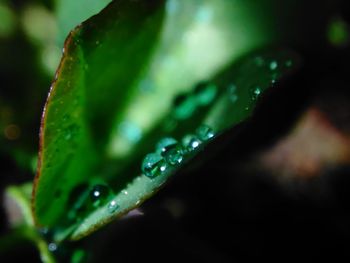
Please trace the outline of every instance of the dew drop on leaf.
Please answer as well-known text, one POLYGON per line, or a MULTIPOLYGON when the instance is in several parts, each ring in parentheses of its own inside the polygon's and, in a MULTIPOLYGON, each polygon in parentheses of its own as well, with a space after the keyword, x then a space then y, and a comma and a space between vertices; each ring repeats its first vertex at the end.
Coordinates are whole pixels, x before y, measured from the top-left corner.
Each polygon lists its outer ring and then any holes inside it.
POLYGON ((165 161, 163 157, 158 153, 149 153, 151 154, 147 154, 142 163, 142 167, 141 168, 144 175, 150 178, 154 178, 155 177, 166 170, 167 166, 165 161))
POLYGON ((93 186, 90 192, 90 197, 94 205, 99 206, 110 196, 111 192, 110 188, 108 186, 99 184, 94 186, 93 186))
POLYGON ((50 243, 48 246, 49 251, 53 252, 57 250, 57 244, 55 243, 50 243))
POLYGON ((108 205, 108 206, 107 208, 109 213, 113 213, 117 211, 119 208, 120 207, 115 200, 112 200, 108 205))
POLYGON ((166 152, 164 153, 164 157, 167 162, 172 165, 175 165, 181 163, 183 159, 183 154, 181 149, 177 146, 170 149, 166 152))
POLYGON ((214 133, 213 129, 206 125, 201 125, 201 126, 197 128, 196 133, 201 141, 206 141, 214 137, 215 134, 214 133))
POLYGON ((188 153, 198 148, 202 142, 201 141, 197 136, 193 135, 186 135, 183 139, 183 144, 185 148, 188 153))

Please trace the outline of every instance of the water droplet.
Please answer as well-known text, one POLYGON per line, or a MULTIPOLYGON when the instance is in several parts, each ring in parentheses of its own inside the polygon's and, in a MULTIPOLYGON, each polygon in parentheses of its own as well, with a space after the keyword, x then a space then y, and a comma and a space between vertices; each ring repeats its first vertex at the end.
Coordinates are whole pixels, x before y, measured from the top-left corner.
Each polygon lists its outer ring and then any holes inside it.
POLYGON ((120 207, 115 200, 112 200, 108 205, 108 207, 107 208, 109 213, 115 213, 119 208, 120 207))
POLYGON ((258 100, 256 99, 260 96, 261 92, 261 88, 258 86, 254 86, 252 89, 252 100, 258 100))
POLYGON ((238 99, 237 90, 237 86, 233 84, 232 84, 228 86, 229 97, 232 102, 235 103, 238 99))
POLYGON ((276 70, 278 68, 278 64, 277 61, 271 61, 269 66, 270 70, 276 70))
POLYGON ((198 104, 204 106, 208 105, 213 101, 215 97, 217 92, 217 88, 216 85, 207 83, 199 83, 195 88, 194 93, 198 104))
POLYGON ((157 152, 161 154, 164 158, 166 162, 172 165, 175 165, 181 163, 183 159, 183 156, 181 147, 175 139, 170 137, 169 137, 162 139, 157 145, 157 149, 156 147, 157 152))
POLYGON ((70 140, 75 136, 76 136, 79 130, 79 127, 75 124, 73 124, 69 126, 65 129, 65 138, 66 140, 70 140))
POLYGON ((213 131, 209 126, 205 125, 201 125, 196 131, 196 133, 198 136, 200 140, 205 141, 206 141, 214 137, 214 135, 215 135, 213 131))
POLYGON ((104 200, 105 201, 108 198, 111 193, 111 191, 109 187, 108 186, 99 184, 94 186, 93 187, 90 192, 90 197, 92 201, 94 206, 100 206, 104 200))
POLYGON ((121 192, 125 195, 128 195, 128 191, 124 190, 121 192))
POLYGON ((178 144, 177 140, 173 138, 169 137, 167 137, 162 139, 157 143, 156 150, 157 152, 161 154, 165 152, 170 148, 178 144))
POLYGON ((153 178, 159 175, 159 173, 161 173, 165 171, 167 167, 164 158, 158 153, 150 153, 152 154, 147 154, 143 161, 141 169, 144 175, 150 178, 153 178))
POLYGON ((183 138, 182 142, 187 152, 188 153, 198 148, 200 145, 202 143, 200 139, 194 135, 187 135, 183 138))
POLYGON ((50 243, 48 246, 49 251, 53 252, 57 250, 57 244, 53 243, 50 243))

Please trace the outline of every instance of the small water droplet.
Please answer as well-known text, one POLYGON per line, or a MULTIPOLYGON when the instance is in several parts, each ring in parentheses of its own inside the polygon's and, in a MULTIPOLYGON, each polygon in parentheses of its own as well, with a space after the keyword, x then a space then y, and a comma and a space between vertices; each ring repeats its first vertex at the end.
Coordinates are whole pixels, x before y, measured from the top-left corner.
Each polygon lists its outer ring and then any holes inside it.
POLYGON ((213 129, 206 125, 201 125, 196 131, 196 133, 201 141, 206 141, 214 137, 215 134, 214 133, 213 129))
POLYGON ((93 187, 90 192, 90 197, 92 201, 94 206, 99 206, 108 198, 111 193, 111 191, 109 187, 108 186, 99 184, 94 186, 93 187))
POLYGON ((167 151, 169 148, 174 146, 178 144, 177 140, 173 138, 169 137, 167 137, 162 139, 157 143, 156 150, 157 152, 161 154, 167 151))
POLYGON ((175 165, 181 163, 183 159, 183 156, 181 147, 175 139, 170 137, 169 137, 162 139, 157 145, 157 149, 156 147, 157 152, 161 154, 164 158, 166 162, 172 165, 175 165))
POLYGON ((109 213, 115 213, 119 208, 120 207, 115 200, 112 200, 108 205, 108 207, 107 208, 109 213))
POLYGON ((79 130, 79 127, 75 124, 71 124, 73 125, 69 125, 65 130, 65 138, 66 140, 70 140, 75 136, 76 136, 79 130))
POLYGON ((198 148, 202 142, 201 141, 197 136, 193 135, 187 135, 183 138, 182 142, 185 148, 187 153, 188 153, 198 148))
POLYGON ((271 83, 274 84, 277 82, 278 78, 278 73, 276 72, 272 74, 271 77, 271 83))
POLYGON ((181 163, 183 159, 183 156, 182 149, 179 148, 179 147, 176 147, 169 149, 164 155, 166 161, 172 165, 175 165, 181 163))
POLYGON ((251 89, 252 91, 252 100, 257 100, 258 96, 259 97, 261 93, 261 88, 259 86, 255 86, 251 89))
POLYGON ((57 244, 53 243, 50 243, 48 246, 49 251, 53 252, 57 250, 57 244))
POLYGON ((164 158, 158 153, 150 153, 152 154, 147 154, 142 163, 141 169, 144 175, 150 178, 154 178, 160 174, 158 173, 161 173, 165 171, 167 167, 164 158))
POLYGON ((270 70, 276 70, 278 68, 278 64, 277 61, 271 61, 269 66, 270 70))
POLYGON ((124 190, 121 192, 125 195, 128 195, 128 191, 124 190))
POLYGON ((238 99, 237 90, 237 86, 233 84, 232 84, 228 86, 229 97, 232 102, 235 103, 238 99))

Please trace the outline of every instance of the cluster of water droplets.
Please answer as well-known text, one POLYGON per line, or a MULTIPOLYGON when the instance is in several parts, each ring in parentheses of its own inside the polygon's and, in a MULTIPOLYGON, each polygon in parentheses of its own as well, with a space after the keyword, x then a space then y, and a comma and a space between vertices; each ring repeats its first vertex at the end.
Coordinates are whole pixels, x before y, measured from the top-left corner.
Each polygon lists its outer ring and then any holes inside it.
MULTIPOLYGON (((291 69, 295 65, 292 59, 287 57, 281 58, 277 58, 261 56, 256 56, 248 62, 249 67, 246 69, 250 68, 252 72, 260 72, 259 74, 263 77, 258 83, 248 86, 249 94, 251 101, 256 101, 260 96, 266 87, 276 84, 277 80, 286 72, 291 69)), ((232 103, 236 103, 239 99, 237 83, 232 83, 227 86, 227 91, 230 99, 232 103)), ((239 86, 247 85, 247 83, 240 83, 239 86)), ((249 111, 250 107, 249 105, 245 109, 249 111)), ((239 87, 243 89, 247 87, 239 87)), ((255 75, 251 77, 254 79, 255 75)), ((247 82, 249 83, 249 79, 247 82)))
POLYGON ((170 168, 174 167, 182 163, 185 158, 194 151, 198 149, 201 145, 214 137, 215 135, 213 131, 209 126, 205 125, 201 125, 196 131, 196 133, 194 134, 185 135, 180 142, 175 139, 171 137, 166 137, 162 139, 157 143, 156 147, 155 152, 146 155, 142 163, 141 169, 144 175, 152 179, 160 175, 165 172, 170 168))

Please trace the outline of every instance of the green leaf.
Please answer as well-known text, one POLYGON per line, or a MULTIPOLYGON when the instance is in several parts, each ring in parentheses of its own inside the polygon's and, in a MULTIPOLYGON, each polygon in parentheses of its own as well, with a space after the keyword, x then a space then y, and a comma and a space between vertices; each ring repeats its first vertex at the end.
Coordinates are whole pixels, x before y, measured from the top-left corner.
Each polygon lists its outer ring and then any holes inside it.
POLYGON ((75 1, 67 0, 56 0, 56 13, 58 24, 59 31, 58 36, 58 41, 61 46, 68 33, 74 28, 81 23, 86 20, 93 15, 94 15, 101 11, 107 4, 111 2, 111 0, 73 0, 75 1))
POLYGON ((98 16, 94 17, 71 33, 65 45, 65 54, 63 58, 45 108, 41 130, 41 149, 39 161, 39 169, 34 189, 34 200, 35 214, 39 223, 45 225, 52 226, 65 214, 69 194, 75 186, 101 173, 99 166, 105 157, 102 151, 102 147, 108 139, 111 124, 115 117, 115 113, 120 111, 131 94, 130 87, 143 69, 159 33, 162 22, 163 10, 161 1, 148 1, 144 2, 126 1, 118 1, 113 3, 98 16), (128 71, 130 75, 124 74, 128 71))
MULTIPOLYGON (((186 140, 186 135, 194 134, 201 123, 209 126, 218 134, 249 117, 260 95, 276 81, 290 71, 299 62, 292 52, 277 50, 251 55, 237 62, 238 58, 256 49, 270 44, 291 43, 305 32, 300 28, 295 29, 290 40, 284 38, 282 31, 290 28, 299 18, 300 1, 285 13, 292 12, 288 21, 282 19, 277 30, 274 26, 275 19, 282 17, 272 6, 277 1, 208 1, 167 1, 165 8, 159 1, 137 1, 119 0, 111 3, 103 12, 87 21, 71 33, 66 42, 64 56, 45 108, 41 130, 41 147, 38 172, 35 185, 33 205, 37 223, 51 227, 57 227, 56 240, 68 238, 78 239, 136 207, 153 194, 185 163, 189 162, 196 154, 197 150, 187 152, 182 156, 181 165, 167 165, 166 171, 159 174, 160 166, 154 166, 154 178, 149 178, 141 174, 141 165, 145 156, 155 151, 155 146, 160 139, 171 136, 178 141, 186 140), (100 185, 97 192, 94 184, 100 185), (104 198, 95 200, 96 195, 104 198)), ((177 149, 169 158, 169 162, 178 162, 177 149)), ((200 149, 205 150, 206 140, 200 140, 200 149)), ((159 164, 164 164, 164 156, 159 160, 159 164)))
MULTIPOLYGON (((128 165, 118 171, 115 180, 109 180, 113 189, 120 189, 120 180, 124 179, 122 175, 130 173, 128 179, 123 183, 123 188, 96 209, 85 215, 82 221, 78 222, 77 227, 72 234, 71 239, 79 239, 91 233, 105 224, 135 208, 152 195, 184 164, 190 162, 199 151, 205 151, 208 143, 215 143, 215 136, 220 134, 249 117, 252 113, 256 104, 267 89, 277 83, 281 78, 285 77, 299 66, 300 60, 296 54, 289 50, 276 50, 253 53, 239 61, 211 80, 207 83, 201 83, 193 90, 186 94, 185 100, 190 100, 192 105, 186 109, 186 103, 184 102, 168 112, 153 128, 140 143, 137 152, 133 152, 129 160, 124 160, 128 165), (166 161, 166 168, 164 172, 156 171, 155 176, 147 176, 141 173, 141 161, 146 153, 156 154, 159 149, 157 142, 163 138, 174 138, 179 141, 181 150, 180 157, 176 154, 174 163, 164 157, 166 161), (199 143, 198 148, 188 150, 196 147, 186 142, 186 137, 195 135, 195 143, 199 143), (182 111, 185 115, 178 114, 178 108, 185 107, 182 111), (136 175, 132 179, 131 175, 136 175), (178 164, 179 157, 181 160, 178 164)), ((164 164, 158 164, 158 168, 164 164)))

